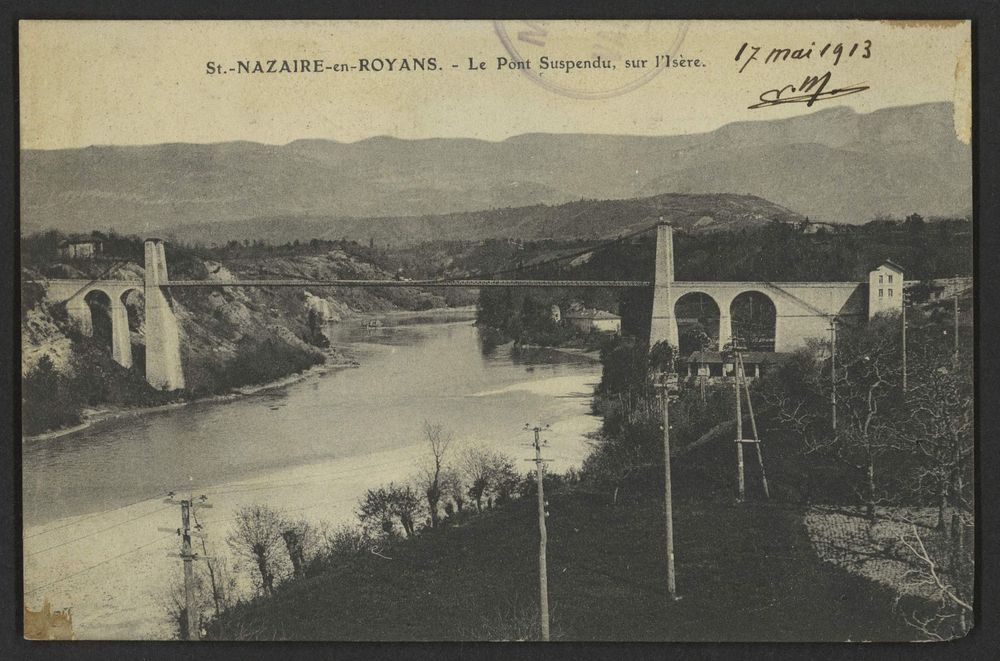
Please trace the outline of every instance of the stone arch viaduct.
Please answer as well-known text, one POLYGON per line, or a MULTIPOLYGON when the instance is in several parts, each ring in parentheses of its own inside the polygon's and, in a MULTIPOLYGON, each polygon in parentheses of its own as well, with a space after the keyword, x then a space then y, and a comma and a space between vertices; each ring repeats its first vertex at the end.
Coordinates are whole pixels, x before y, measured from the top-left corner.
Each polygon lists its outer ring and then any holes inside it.
MULTIPOLYGON (((185 387, 180 353, 180 334, 169 289, 175 287, 413 287, 554 287, 641 288, 652 289, 651 343, 665 340, 677 347, 679 334, 675 310, 678 300, 687 294, 700 293, 708 296, 717 304, 720 313, 719 336, 720 348, 732 338, 731 310, 734 298, 748 292, 757 292, 773 302, 776 314, 775 352, 789 351, 803 345, 806 339, 825 336, 832 321, 843 318, 871 316, 876 308, 869 282, 687 282, 674 280, 673 228, 663 223, 657 226, 655 270, 653 281, 500 280, 496 279, 430 280, 191 280, 169 280, 163 241, 149 238, 144 245, 145 271, 143 280, 87 280, 55 279, 44 281, 47 300, 65 303, 68 313, 86 335, 93 332, 92 314, 86 296, 97 290, 109 297, 112 332, 112 355, 116 361, 129 368, 133 363, 125 298, 134 289, 144 293, 146 379, 154 387, 171 390, 185 387)), ((898 303, 902 305, 902 277, 900 273, 898 303)))

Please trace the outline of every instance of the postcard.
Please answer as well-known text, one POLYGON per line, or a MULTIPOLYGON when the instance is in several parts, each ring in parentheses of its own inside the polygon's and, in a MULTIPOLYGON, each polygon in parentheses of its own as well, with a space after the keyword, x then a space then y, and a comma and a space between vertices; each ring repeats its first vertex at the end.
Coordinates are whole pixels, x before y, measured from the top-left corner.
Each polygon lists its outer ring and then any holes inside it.
POLYGON ((19 23, 21 381, 24 637, 32 640, 555 641, 939 641, 961 638, 976 625, 973 331, 972 25, 967 21, 754 21, 26 20, 19 23))

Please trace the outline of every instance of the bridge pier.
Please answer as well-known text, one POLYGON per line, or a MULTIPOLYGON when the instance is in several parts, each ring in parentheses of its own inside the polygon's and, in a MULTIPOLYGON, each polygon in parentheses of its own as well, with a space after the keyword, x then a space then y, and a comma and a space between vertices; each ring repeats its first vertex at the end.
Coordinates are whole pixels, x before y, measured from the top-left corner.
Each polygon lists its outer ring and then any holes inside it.
POLYGON ((665 340, 676 349, 679 344, 679 334, 674 309, 673 289, 674 279, 673 230, 669 224, 661 223, 657 227, 655 267, 653 285, 653 297, 649 341, 650 346, 665 340))
POLYGON ((110 312, 112 332, 112 356, 115 361, 126 368, 130 368, 133 364, 127 307, 120 297, 116 296, 111 298, 110 312))
POLYGON ((89 305, 83 295, 78 295, 66 301, 66 310, 69 317, 76 322, 81 334, 88 337, 93 335, 93 322, 92 313, 89 305))
POLYGON ((185 384, 180 355, 180 345, 178 323, 169 298, 162 284, 168 282, 168 276, 163 242, 158 239, 145 240, 145 268, 144 291, 145 302, 146 376, 147 382, 159 389, 170 390, 183 388, 185 384))
POLYGON ((722 351, 727 343, 731 342, 732 338, 732 321, 729 304, 723 310, 720 303, 719 332, 719 343, 718 350, 722 351))

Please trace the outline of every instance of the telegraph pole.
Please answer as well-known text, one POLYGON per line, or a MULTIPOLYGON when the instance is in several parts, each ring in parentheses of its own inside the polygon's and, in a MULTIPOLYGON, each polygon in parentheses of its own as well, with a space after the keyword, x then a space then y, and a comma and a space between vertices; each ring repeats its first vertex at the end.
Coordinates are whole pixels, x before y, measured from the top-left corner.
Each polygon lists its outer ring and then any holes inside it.
POLYGON ((185 601, 185 610, 187 626, 187 640, 195 639, 193 622, 194 602, 193 552, 190 534, 190 500, 183 500, 181 504, 182 528, 182 544, 181 553, 183 561, 185 601))
MULTIPOLYGON (((181 553, 172 557, 180 557, 183 562, 184 590, 185 594, 185 614, 186 640, 197 640, 197 635, 194 628, 195 597, 194 588, 193 561, 202 557, 193 552, 191 541, 192 534, 199 535, 191 532, 190 518, 194 500, 190 498, 175 502, 172 491, 164 502, 181 505, 181 518, 182 526, 175 531, 182 538, 181 553)), ((199 496, 201 502, 196 506, 210 508, 205 496, 199 496)), ((169 532, 175 532, 171 529, 160 529, 169 532)))
POLYGON ((907 326, 906 319, 907 293, 904 287, 902 295, 902 313, 901 317, 902 321, 902 388, 904 395, 907 391, 907 326))
POLYGON ((543 482, 543 460, 541 456, 541 444, 540 433, 543 428, 536 425, 530 428, 534 434, 534 440, 533 444, 535 451, 536 474, 538 498, 539 540, 539 579, 540 623, 542 640, 547 642, 550 638, 547 574, 546 545, 547 541, 545 500, 543 482))
POLYGON ((661 372, 659 385, 662 393, 662 424, 663 430, 665 487, 664 496, 666 543, 667 580, 668 594, 671 600, 678 600, 676 588, 672 504, 672 478, 669 433, 669 402, 672 386, 676 385, 676 374, 665 374, 661 372))
POLYGON ((956 364, 959 356, 959 301, 957 293, 953 298, 953 324, 954 346, 954 357, 956 364))
POLYGON ((735 398, 737 437, 736 443, 737 447, 738 485, 738 491, 737 502, 743 502, 745 498, 745 486, 744 465, 743 442, 742 415, 742 409, 739 376, 739 362, 737 359, 737 344, 734 337, 733 344, 733 378, 735 398))
POLYGON ((836 317, 832 317, 830 322, 831 338, 831 413, 832 429, 836 432, 837 424, 836 378, 836 317))
POLYGON ((754 444, 756 454, 761 473, 761 478, 763 491, 766 498, 770 497, 768 484, 762 456, 761 442, 756 423, 748 381, 745 374, 744 364, 741 354, 737 353, 736 356, 739 361, 740 367, 740 374, 742 378, 744 390, 747 400, 747 406, 753 434, 754 444))

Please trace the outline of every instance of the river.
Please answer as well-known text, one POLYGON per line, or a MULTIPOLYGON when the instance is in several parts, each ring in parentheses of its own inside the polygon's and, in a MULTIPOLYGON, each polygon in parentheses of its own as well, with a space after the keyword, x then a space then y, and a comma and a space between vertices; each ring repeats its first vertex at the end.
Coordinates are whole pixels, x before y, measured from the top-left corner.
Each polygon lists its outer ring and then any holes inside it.
POLYGON ((213 508, 203 510, 199 519, 210 533, 212 553, 226 553, 224 538, 236 508, 253 502, 267 503, 317 524, 350 521, 359 496, 366 488, 411 478, 428 451, 421 431, 425 420, 454 432, 453 456, 469 445, 482 444, 506 453, 525 471, 531 451, 525 422, 551 424, 546 454, 557 472, 580 464, 587 451, 585 434, 597 428, 599 420, 589 414, 589 398, 601 368, 592 360, 555 351, 514 352, 506 346, 484 355, 468 311, 439 315, 385 315, 381 329, 368 330, 358 321, 330 326, 331 343, 359 360, 360 368, 319 368, 293 384, 230 400, 205 402, 107 422, 61 437, 26 442, 23 447, 23 499, 26 603, 33 608, 47 597, 55 608, 72 607, 78 638, 169 637, 165 603, 169 584, 181 575, 178 562, 165 556, 179 547, 177 536, 163 532, 179 525, 179 508, 162 500, 168 491, 206 495, 213 508))

